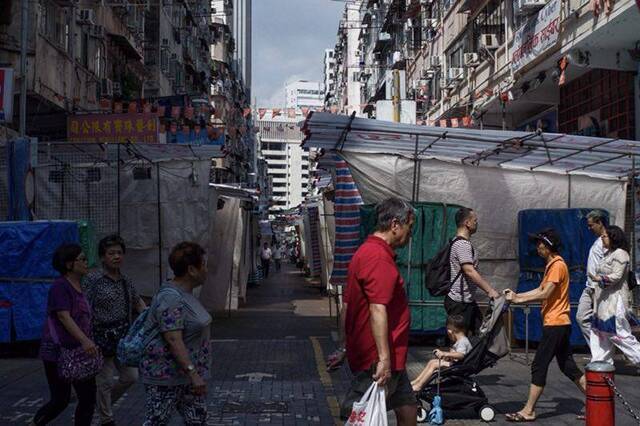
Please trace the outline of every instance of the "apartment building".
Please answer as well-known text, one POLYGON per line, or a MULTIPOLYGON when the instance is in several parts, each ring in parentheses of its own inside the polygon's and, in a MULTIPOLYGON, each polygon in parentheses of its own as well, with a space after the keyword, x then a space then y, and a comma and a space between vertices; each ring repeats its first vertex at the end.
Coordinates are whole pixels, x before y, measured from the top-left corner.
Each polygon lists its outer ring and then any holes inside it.
POLYGON ((303 108, 306 110, 309 109, 314 110, 322 108, 324 103, 324 92, 322 88, 321 83, 316 81, 299 80, 286 84, 285 89, 285 108, 295 108, 297 115, 304 115, 303 108))
POLYGON ((416 101, 416 122, 438 126, 472 126, 481 128, 555 131, 618 138, 640 138, 638 80, 640 46, 637 29, 640 24, 640 14, 634 1, 607 2, 580 0, 463 0, 364 0, 360 8, 361 35, 362 101, 369 116, 377 117, 378 100, 389 99, 390 73, 396 70, 400 78, 400 87, 406 99, 416 101))
POLYGON ((324 56, 324 70, 323 74, 324 88, 324 105, 325 109, 330 110, 331 106, 335 105, 336 77, 334 68, 336 63, 333 49, 325 49, 324 56))
POLYGON ((309 193, 309 152, 304 150, 300 145, 304 137, 298 126, 299 117, 295 119, 273 114, 272 110, 268 110, 262 118, 257 120, 259 132, 258 137, 260 141, 262 154, 267 164, 268 171, 272 184, 272 211, 285 210, 300 205, 309 193))

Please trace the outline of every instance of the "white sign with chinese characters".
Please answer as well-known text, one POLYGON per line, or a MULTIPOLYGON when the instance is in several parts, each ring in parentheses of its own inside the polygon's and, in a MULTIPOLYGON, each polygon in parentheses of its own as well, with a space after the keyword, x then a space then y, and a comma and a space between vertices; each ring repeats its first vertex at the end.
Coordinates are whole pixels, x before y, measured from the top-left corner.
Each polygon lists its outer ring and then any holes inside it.
POLYGON ((551 0, 533 17, 526 22, 514 35, 514 41, 511 48, 511 66, 513 71, 517 71, 555 45, 558 41, 560 29, 560 18, 561 0, 551 0))

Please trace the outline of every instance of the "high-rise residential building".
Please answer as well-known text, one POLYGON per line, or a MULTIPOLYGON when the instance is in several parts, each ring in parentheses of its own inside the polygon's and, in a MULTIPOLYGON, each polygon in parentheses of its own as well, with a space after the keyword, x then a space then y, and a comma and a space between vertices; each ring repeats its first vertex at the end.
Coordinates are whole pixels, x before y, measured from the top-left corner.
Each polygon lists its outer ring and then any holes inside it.
POLYGON ((325 108, 330 108, 334 103, 336 86, 335 85, 336 80, 335 69, 335 58, 333 49, 325 49, 324 58, 324 104, 325 108))
POLYGON ((302 108, 321 109, 324 104, 324 92, 320 82, 314 81, 299 80, 288 84, 285 87, 285 108, 295 108, 297 114, 302 114, 302 108))
POLYGON ((246 91, 247 98, 251 100, 250 86, 251 88, 251 39, 252 35, 251 28, 252 22, 251 18, 252 0, 233 0, 233 8, 234 12, 232 28, 233 36, 235 43, 233 54, 233 68, 238 78, 242 83, 246 91))
POLYGON ((263 117, 257 121, 259 131, 258 135, 261 145, 262 154, 267 163, 268 173, 272 181, 272 198, 273 202, 271 212, 295 207, 301 204, 309 192, 309 153, 300 146, 304 136, 297 125, 300 118, 290 118, 280 114, 274 116, 272 110, 268 110, 263 117))

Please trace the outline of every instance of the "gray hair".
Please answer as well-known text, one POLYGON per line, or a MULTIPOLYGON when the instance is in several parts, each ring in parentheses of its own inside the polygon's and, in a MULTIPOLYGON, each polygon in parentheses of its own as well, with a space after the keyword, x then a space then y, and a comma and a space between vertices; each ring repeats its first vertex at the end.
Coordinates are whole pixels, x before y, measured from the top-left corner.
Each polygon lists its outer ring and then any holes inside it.
POLYGON ((391 197, 377 204, 375 209, 377 221, 376 222, 376 231, 383 232, 389 230, 394 219, 403 225, 409 223, 412 217, 415 217, 415 210, 408 202, 398 198, 391 197))
POLYGON ((597 222, 605 226, 609 225, 608 224, 607 216, 605 212, 601 210, 591 210, 587 215, 587 219, 591 219, 593 222, 597 222))

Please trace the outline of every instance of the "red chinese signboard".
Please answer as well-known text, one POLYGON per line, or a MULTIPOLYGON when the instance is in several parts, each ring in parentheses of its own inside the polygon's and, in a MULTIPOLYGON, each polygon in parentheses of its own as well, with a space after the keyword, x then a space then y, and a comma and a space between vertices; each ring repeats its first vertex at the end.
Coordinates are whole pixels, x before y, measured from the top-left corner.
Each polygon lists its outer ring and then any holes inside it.
POLYGON ((158 132, 159 128, 156 114, 150 113, 142 113, 140 114, 94 114, 70 116, 68 119, 68 141, 73 142, 106 143, 126 142, 139 143, 159 143, 158 132))

